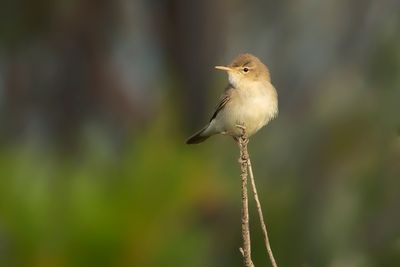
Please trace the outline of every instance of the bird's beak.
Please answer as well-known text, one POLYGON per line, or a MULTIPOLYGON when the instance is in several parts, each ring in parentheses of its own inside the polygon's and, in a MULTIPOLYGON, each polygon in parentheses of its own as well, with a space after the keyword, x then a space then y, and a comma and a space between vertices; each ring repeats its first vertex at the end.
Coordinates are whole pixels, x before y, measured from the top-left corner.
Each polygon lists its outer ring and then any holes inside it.
POLYGON ((223 66, 215 66, 215 69, 227 71, 232 71, 233 69, 229 67, 223 66))

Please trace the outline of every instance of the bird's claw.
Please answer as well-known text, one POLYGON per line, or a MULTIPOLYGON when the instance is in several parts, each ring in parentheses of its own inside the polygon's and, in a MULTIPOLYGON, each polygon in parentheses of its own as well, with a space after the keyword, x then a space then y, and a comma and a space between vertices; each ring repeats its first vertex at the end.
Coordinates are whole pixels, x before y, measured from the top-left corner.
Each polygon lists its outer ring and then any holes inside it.
POLYGON ((235 126, 243 131, 247 130, 245 129, 247 128, 243 125, 238 124, 236 125, 235 126))
POLYGON ((236 127, 242 130, 242 133, 240 137, 239 136, 239 141, 246 142, 244 141, 248 141, 246 130, 246 127, 243 125, 237 124, 236 127))

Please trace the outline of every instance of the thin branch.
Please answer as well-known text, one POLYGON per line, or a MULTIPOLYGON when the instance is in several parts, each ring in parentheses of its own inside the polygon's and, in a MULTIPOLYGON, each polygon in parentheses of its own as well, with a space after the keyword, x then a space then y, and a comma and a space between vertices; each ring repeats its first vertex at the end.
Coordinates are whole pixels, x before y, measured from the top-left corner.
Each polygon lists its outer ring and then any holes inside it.
POLYGON ((242 127, 237 126, 242 129, 243 133, 241 137, 237 139, 239 146, 240 150, 240 154, 239 161, 241 169, 241 175, 242 185, 241 189, 242 197, 242 218, 241 220, 243 245, 240 249, 243 257, 244 267, 255 267, 251 259, 251 244, 250 240, 249 219, 248 202, 247 187, 248 165, 249 155, 247 149, 248 140, 245 129, 246 128, 242 127))
POLYGON ((251 163, 249 156, 247 160, 247 164, 249 171, 250 179, 252 187, 254 197, 256 204, 260 222, 263 231, 265 244, 271 263, 273 267, 277 267, 277 264, 274 257, 269 240, 267 229, 265 224, 262 210, 257 191, 251 163))

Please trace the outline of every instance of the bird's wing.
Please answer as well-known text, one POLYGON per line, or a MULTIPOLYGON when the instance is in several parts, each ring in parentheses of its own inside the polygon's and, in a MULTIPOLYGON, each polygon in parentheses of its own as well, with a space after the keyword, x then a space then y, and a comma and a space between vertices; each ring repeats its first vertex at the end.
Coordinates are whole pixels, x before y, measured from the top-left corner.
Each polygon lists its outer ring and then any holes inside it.
POLYGON ((232 87, 228 86, 225 91, 221 97, 219 102, 210 120, 210 123, 218 114, 226 105, 230 100, 231 98, 232 90, 234 90, 232 87))

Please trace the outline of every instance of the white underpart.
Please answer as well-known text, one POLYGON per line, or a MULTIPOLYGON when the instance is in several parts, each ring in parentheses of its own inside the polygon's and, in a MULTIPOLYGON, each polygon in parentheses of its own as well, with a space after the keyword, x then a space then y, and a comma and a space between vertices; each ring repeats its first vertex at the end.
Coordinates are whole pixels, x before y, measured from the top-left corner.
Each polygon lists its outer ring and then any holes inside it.
POLYGON ((229 82, 235 87, 235 95, 218 114, 215 119, 211 121, 208 131, 218 133, 222 133, 237 136, 241 135, 241 130, 235 126, 240 125, 246 126, 247 135, 252 135, 265 125, 278 114, 278 103, 276 91, 272 84, 267 81, 255 81, 253 82, 246 80, 246 86, 243 86, 242 81, 244 81, 242 75, 235 75, 229 74, 229 82))
POLYGON ((241 74, 237 74, 235 75, 229 72, 228 73, 228 79, 231 85, 235 86, 233 87, 238 87, 238 84, 239 86, 242 79, 242 75, 241 74))

